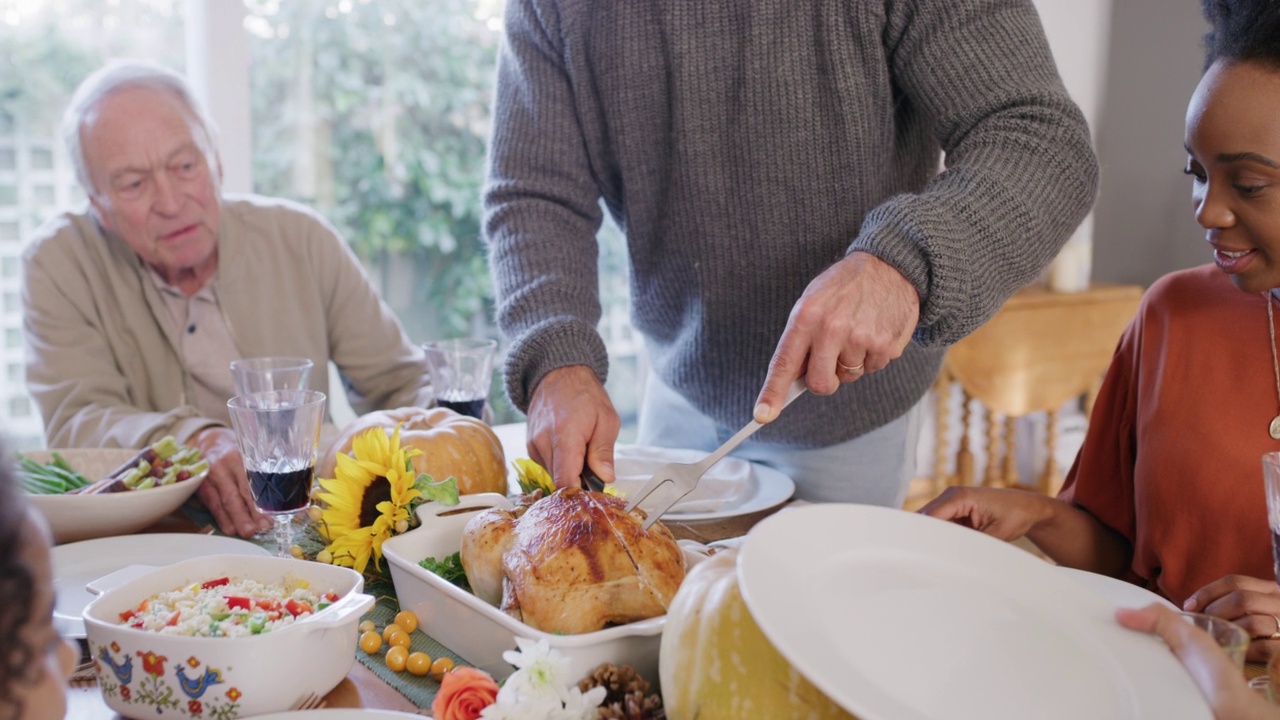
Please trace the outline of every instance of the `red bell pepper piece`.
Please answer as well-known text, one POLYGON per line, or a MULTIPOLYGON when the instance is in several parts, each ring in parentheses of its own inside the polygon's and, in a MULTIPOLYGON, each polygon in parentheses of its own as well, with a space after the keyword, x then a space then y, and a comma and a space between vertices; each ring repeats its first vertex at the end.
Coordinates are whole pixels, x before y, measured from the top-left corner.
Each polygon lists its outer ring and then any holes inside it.
POLYGON ((229 609, 251 610, 252 601, 250 598, 241 596, 225 596, 224 598, 229 609))
POLYGON ((201 589, 210 589, 222 586, 228 585, 230 582, 229 576, 207 581, 201 584, 201 589))
POLYGON ((285 608, 292 616, 296 617, 301 614, 313 612, 311 606, 307 603, 290 598, 285 604, 285 608))

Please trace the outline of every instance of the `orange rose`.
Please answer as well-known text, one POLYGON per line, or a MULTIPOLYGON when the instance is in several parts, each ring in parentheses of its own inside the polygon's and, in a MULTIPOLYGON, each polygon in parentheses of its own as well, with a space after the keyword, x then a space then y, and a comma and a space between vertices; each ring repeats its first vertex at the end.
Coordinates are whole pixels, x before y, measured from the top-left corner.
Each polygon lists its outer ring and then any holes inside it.
POLYGON ((494 703, 500 687, 490 675, 483 671, 469 667, 459 667, 443 676, 440 689, 433 700, 431 709, 434 720, 476 720, 484 708, 494 703))

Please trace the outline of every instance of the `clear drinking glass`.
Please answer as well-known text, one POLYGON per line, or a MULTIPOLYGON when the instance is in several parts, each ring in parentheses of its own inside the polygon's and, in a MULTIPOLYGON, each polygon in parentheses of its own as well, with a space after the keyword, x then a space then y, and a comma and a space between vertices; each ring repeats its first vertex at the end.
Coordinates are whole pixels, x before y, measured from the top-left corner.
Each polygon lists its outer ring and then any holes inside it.
POLYGON ((1262 464, 1269 522, 1272 540, 1274 566, 1277 572, 1277 577, 1280 578, 1280 452, 1269 452, 1262 455, 1262 464))
POLYGON ((309 378, 313 365, 313 360, 304 357, 270 356, 239 359, 229 363, 235 392, 238 397, 258 392, 285 390, 306 390, 309 386, 309 378))
POLYGON ((293 541, 292 521, 295 514, 308 506, 315 467, 326 398, 322 392, 306 390, 281 390, 237 396, 227 402, 243 458, 255 504, 275 520, 274 535, 278 556, 286 556, 293 541))
POLYGON ((452 339, 428 342, 423 345, 433 390, 438 405, 472 417, 481 418, 491 383, 493 363, 498 343, 491 339, 452 339))
POLYGON ((1243 670, 1247 648, 1250 641, 1250 637, 1247 631, 1235 623, 1220 617, 1200 613, 1188 612, 1179 612, 1183 619, 1204 631, 1213 639, 1237 668, 1243 670))

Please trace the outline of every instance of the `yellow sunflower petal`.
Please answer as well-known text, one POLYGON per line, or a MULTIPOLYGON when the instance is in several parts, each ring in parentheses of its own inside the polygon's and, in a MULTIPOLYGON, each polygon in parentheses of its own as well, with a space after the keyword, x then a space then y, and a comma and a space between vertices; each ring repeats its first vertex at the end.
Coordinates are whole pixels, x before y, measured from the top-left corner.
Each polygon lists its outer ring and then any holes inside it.
POLYGON ((539 464, 529 458, 517 458, 513 462, 516 468, 519 482, 522 490, 527 493, 541 488, 546 494, 555 493, 555 485, 549 473, 539 464))

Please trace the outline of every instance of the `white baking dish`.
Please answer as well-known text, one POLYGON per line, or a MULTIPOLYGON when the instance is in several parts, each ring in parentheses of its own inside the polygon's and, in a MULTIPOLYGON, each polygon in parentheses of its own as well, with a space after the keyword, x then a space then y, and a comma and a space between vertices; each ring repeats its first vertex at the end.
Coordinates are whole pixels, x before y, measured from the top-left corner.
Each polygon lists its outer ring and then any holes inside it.
POLYGON ((584 677, 602 663, 628 664, 655 685, 658 678, 658 651, 665 615, 584 634, 559 635, 536 630, 418 565, 427 556, 440 560, 459 551, 464 527, 477 512, 490 508, 511 508, 513 503, 500 494, 484 493, 461 496, 460 505, 451 507, 432 502, 421 505, 416 511, 421 526, 386 541, 383 546, 401 607, 415 612, 424 631, 472 664, 502 680, 515 669, 501 658, 504 651, 516 649, 516 636, 544 640, 571 660, 572 678, 584 677))
POLYGON ((344 679, 354 663, 359 618, 374 606, 375 598, 363 593, 363 577, 351 569, 288 558, 211 554, 162 567, 130 566, 88 584, 89 592, 101 595, 84 608, 84 617, 88 641, 106 704, 123 716, 137 718, 181 718, 226 720, 288 709, 309 693, 324 695, 344 679), (136 608, 141 601, 155 594, 225 576, 274 584, 291 575, 305 580, 320 592, 332 591, 340 596, 333 605, 291 625, 256 636, 228 638, 191 637, 160 634, 120 625, 120 613, 136 608))

